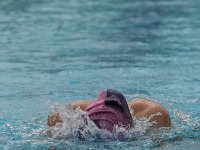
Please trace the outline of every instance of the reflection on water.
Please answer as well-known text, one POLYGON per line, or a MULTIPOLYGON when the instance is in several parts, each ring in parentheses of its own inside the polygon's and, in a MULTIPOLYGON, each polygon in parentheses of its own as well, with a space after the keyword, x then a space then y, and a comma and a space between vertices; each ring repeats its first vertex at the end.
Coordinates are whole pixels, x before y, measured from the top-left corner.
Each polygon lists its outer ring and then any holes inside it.
POLYGON ((199 76, 200 55, 199 50, 200 46, 199 11, 200 2, 196 0, 162 0, 134 1, 130 0, 118 1, 110 0, 94 1, 90 0, 86 2, 82 0, 55 1, 45 0, 0 0, 0 7, 0 96, 0 149, 44 149, 58 147, 62 147, 82 149, 114 149, 114 147, 118 149, 134 149, 157 147, 165 148, 177 145, 188 147, 191 143, 198 145, 199 133, 199 95, 200 91, 199 76), (61 139, 48 138, 44 133, 47 115, 50 109, 48 103, 67 103, 76 99, 94 98, 99 91, 107 88, 117 89, 125 94, 129 101, 134 97, 149 97, 160 103, 168 109, 172 117, 173 127, 170 131, 160 130, 151 134, 143 135, 138 139, 128 142, 109 141, 104 143, 88 141, 86 144, 73 138, 67 140, 61 139))

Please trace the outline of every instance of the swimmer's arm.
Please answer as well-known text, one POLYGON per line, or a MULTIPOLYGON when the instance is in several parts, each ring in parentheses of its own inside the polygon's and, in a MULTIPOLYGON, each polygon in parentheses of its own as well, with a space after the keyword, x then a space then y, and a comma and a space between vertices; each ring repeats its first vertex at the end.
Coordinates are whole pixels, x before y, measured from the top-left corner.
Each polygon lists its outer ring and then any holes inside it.
MULTIPOLYGON (((60 117, 58 112, 52 112, 50 113, 49 113, 47 121, 47 125, 50 127, 54 126, 58 123, 61 123, 62 121, 60 117)), ((70 106, 72 109, 76 109, 78 107, 84 111, 92 102, 94 100, 79 100, 72 102, 70 105, 70 106)))

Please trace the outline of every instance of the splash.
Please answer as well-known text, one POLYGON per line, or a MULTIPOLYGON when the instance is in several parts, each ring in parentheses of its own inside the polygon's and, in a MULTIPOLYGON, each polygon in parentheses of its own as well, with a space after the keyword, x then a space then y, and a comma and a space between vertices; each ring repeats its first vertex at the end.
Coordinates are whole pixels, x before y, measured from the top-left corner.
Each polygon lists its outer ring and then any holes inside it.
MULTIPOLYGON (((111 133, 108 131, 97 128, 95 124, 91 121, 87 115, 87 112, 82 111, 80 108, 74 109, 70 108, 70 105, 54 104, 51 106, 53 112, 58 112, 63 122, 56 125, 57 126, 49 127, 45 129, 46 133, 51 133, 52 140, 61 140, 70 141, 75 139, 80 141, 80 139, 86 141, 90 146, 88 147, 99 146, 100 141, 107 141, 102 143, 105 146, 111 146, 112 148, 120 145, 124 147, 129 147, 131 143, 131 147, 148 149, 158 147, 164 148, 170 144, 172 145, 178 143, 186 141, 188 139, 198 140, 200 136, 200 127, 199 129, 200 122, 200 118, 198 113, 191 113, 193 112, 188 113, 181 110, 172 106, 167 109, 171 112, 171 117, 173 126, 170 128, 161 127, 163 128, 157 128, 154 126, 157 122, 149 122, 151 118, 158 115, 163 115, 160 113, 155 114, 149 117, 137 118, 133 117, 135 124, 134 128, 127 130, 119 125, 115 125, 115 132, 111 133), (122 136, 125 142, 117 142, 120 136, 122 136)), ((134 111, 129 107, 132 116, 134 116, 134 111)))
MULTIPOLYGON (((153 116, 148 117, 150 118, 143 118, 137 119, 133 117, 135 123, 135 127, 128 130, 120 126, 115 127, 116 132, 112 134, 106 130, 102 130, 98 129, 94 123, 87 118, 87 113, 78 108, 74 110, 68 105, 59 104, 55 104, 51 106, 53 112, 58 112, 62 118, 63 122, 53 127, 45 127, 46 123, 46 115, 34 118, 30 118, 30 120, 15 120, 10 118, 8 119, 0 118, 1 124, 0 131, 2 134, 0 138, 0 141, 3 145, 3 147, 8 146, 8 149, 14 149, 18 146, 18 149, 22 149, 27 146, 31 149, 40 149, 44 149, 47 147, 55 146, 58 148, 67 147, 70 149, 99 149, 100 146, 103 149, 115 149, 119 150, 125 148, 132 149, 149 149, 157 147, 163 149, 170 145, 174 146, 175 145, 186 145, 192 141, 194 144, 199 143, 200 135, 200 118, 199 112, 185 112, 177 107, 176 108, 172 106, 167 108, 171 112, 171 116, 173 127, 171 128, 155 128, 154 125, 156 123, 149 123, 149 121, 153 116), (118 136, 123 136, 125 140, 122 142, 117 140, 118 136), (79 137, 77 137, 81 135, 82 139, 81 141, 79 137), (47 134, 51 136, 49 139, 47 136, 47 134)), ((134 116, 134 111, 130 109, 132 115, 134 116)), ((158 113, 157 115, 162 115, 158 113)))
POLYGON ((89 119, 87 117, 86 112, 82 111, 80 108, 74 109, 71 108, 70 105, 68 105, 56 104, 52 106, 52 111, 58 113, 60 117, 63 122, 61 123, 57 123, 55 126, 48 128, 47 133, 54 138, 68 138, 75 137, 79 134, 81 134, 85 139, 89 130, 95 130, 95 125, 91 122, 88 123, 89 119))
MULTIPOLYGON (((46 131, 48 135, 54 138, 62 139, 77 138, 84 140, 100 139, 102 140, 106 139, 115 140, 121 139, 131 141, 131 140, 135 140, 143 135, 145 135, 149 128, 150 129, 153 125, 154 123, 148 121, 153 117, 157 115, 161 115, 159 113, 154 115, 147 118, 145 117, 138 119, 134 117, 133 118, 135 124, 134 128, 132 128, 128 130, 120 125, 116 125, 114 130, 115 132, 114 133, 110 133, 110 132, 106 130, 100 129, 95 125, 93 121, 90 120, 87 114, 87 112, 82 111, 80 108, 72 109, 69 104, 65 105, 59 104, 55 104, 50 107, 52 107, 52 111, 58 113, 60 117, 63 122, 62 123, 58 123, 54 126, 52 127, 48 127, 46 131)), ((134 115, 134 111, 130 108, 131 113, 133 117, 134 115)))

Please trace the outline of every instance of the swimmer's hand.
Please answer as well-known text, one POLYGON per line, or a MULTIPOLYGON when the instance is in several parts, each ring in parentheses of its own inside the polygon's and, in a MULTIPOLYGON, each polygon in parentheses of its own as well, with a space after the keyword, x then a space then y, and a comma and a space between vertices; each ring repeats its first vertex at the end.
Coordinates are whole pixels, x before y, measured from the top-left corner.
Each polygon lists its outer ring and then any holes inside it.
POLYGON ((47 124, 49 127, 55 126, 57 123, 62 123, 62 121, 59 115, 59 113, 55 112, 51 112, 50 114, 49 112, 47 124))
MULTIPOLYGON (((79 101, 75 101, 68 105, 65 105, 65 109, 69 109, 74 110, 77 108, 79 108, 84 111, 93 101, 94 100, 77 100, 79 101)), ((55 108, 54 112, 49 113, 47 123, 48 126, 50 127, 54 126, 58 123, 62 123, 64 121, 62 121, 60 116, 56 109, 55 108)))
MULTIPOLYGON (((55 105, 53 112, 50 112, 48 116, 47 123, 48 126, 50 127, 54 126, 58 123, 62 123, 63 122, 59 114, 56 106, 55 105)), ((75 110, 77 106, 74 106, 71 104, 67 105, 63 105, 64 109, 66 109, 75 110)))

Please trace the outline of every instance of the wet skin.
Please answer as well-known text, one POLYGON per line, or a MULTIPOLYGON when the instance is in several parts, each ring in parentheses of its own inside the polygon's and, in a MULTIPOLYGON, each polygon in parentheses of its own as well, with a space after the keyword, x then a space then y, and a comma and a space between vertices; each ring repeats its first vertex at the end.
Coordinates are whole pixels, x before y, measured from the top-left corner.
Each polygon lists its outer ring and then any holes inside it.
MULTIPOLYGON (((168 112, 164 107, 159 104, 149 100, 141 98, 137 99, 135 99, 128 102, 129 107, 131 107, 134 112, 133 115, 137 118, 148 117, 152 116, 152 117, 149 121, 154 123, 156 125, 162 127, 171 127, 171 121, 170 116, 168 112), (160 115, 155 115, 158 114, 160 115)), ((71 107, 74 109, 78 107, 84 111, 94 100, 78 100, 76 101, 71 103, 71 107)), ((58 113, 53 112, 48 115, 48 120, 47 125, 50 127, 55 125, 58 123, 62 122, 62 120, 60 118, 58 113)))

